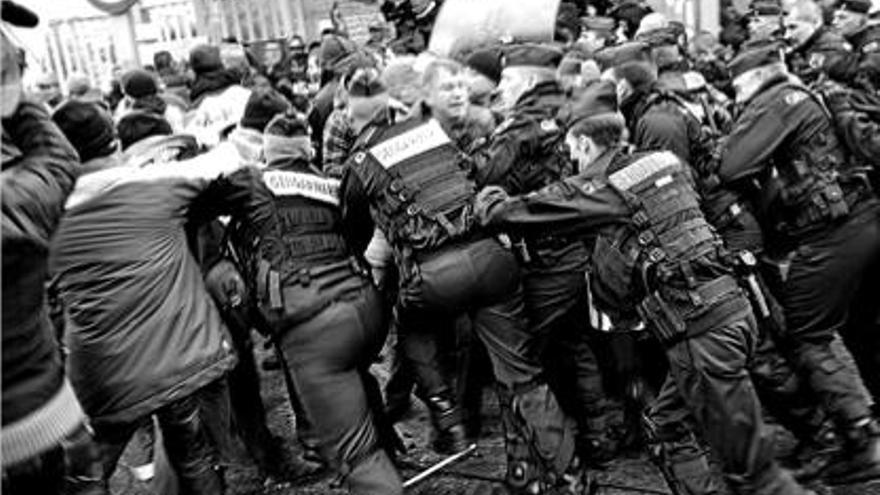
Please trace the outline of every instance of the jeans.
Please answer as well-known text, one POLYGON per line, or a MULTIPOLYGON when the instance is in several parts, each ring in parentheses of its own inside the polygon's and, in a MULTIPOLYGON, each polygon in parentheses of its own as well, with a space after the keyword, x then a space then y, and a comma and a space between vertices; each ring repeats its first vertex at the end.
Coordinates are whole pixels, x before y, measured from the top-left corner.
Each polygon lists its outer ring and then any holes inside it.
MULTIPOLYGON (((212 495, 224 493, 221 477, 215 469, 215 453, 211 446, 201 418, 198 399, 193 394, 161 407, 154 411, 163 435, 163 443, 170 463, 179 481, 181 494, 212 495)), ((140 419, 126 423, 104 424, 96 428, 95 438, 101 450, 105 479, 109 480, 115 469, 120 457, 134 434, 141 425, 143 420, 140 419)))
POLYGON ((90 431, 85 425, 81 425, 56 444, 53 448, 29 459, 3 469, 2 480, 2 493, 9 495, 34 495, 38 494, 81 495, 98 495, 104 493, 104 484, 102 478, 102 469, 98 447, 94 442, 90 431))

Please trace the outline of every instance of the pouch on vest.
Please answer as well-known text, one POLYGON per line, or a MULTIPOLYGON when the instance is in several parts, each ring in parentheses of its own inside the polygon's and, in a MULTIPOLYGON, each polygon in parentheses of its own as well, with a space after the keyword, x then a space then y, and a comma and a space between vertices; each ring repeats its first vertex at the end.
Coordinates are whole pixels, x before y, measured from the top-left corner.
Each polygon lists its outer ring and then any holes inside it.
POLYGON ((682 316, 675 311, 673 307, 666 302, 659 293, 655 291, 647 295, 637 308, 640 316, 648 325, 652 329, 655 336, 662 344, 667 345, 673 344, 683 339, 687 336, 687 326, 682 316))

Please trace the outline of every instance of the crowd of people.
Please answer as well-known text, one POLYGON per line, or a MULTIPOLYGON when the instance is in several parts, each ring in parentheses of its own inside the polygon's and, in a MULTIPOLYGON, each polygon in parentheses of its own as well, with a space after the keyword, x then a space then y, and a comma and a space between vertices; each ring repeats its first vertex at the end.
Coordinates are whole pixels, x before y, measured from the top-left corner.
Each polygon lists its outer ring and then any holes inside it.
MULTIPOLYGON (((498 39, 436 55, 428 49, 441 1, 387 0, 366 44, 354 43, 338 25, 307 46, 298 36, 262 46, 198 45, 180 65, 166 52, 156 54, 153 66, 122 73, 108 95, 79 77, 65 94, 35 95, 23 90, 24 58, 5 28, 2 32, 2 491, 13 494, 109 493, 109 482, 127 445, 161 431, 162 446, 180 494, 224 493, 224 467, 243 448, 265 476, 282 476, 282 441, 267 428, 254 343, 266 339, 285 378, 299 441, 310 457, 335 473, 351 494, 402 494, 397 458, 406 451, 395 429, 417 397, 430 413, 433 449, 446 455, 465 451, 483 432, 483 391, 491 380, 498 397, 507 463, 505 480, 484 493, 593 494, 594 473, 629 449, 645 449, 674 495, 807 495, 814 484, 845 484, 880 479, 880 201, 880 3, 875 0, 753 0, 744 15, 723 1, 721 33, 691 32, 638 0, 562 1, 549 40, 498 39), (792 455, 778 456, 768 416, 791 433, 798 444, 792 455), (384 388, 370 370, 384 346, 393 350, 384 388)), ((39 21, 25 7, 3 0, 3 23, 31 28, 39 21)))

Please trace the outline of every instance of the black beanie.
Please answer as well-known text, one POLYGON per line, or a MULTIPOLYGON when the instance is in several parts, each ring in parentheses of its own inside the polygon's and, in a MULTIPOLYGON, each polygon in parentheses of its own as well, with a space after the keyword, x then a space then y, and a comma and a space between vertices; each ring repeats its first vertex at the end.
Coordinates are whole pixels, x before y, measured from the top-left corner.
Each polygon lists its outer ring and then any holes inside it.
POLYGON ((194 47, 190 53, 190 65, 195 74, 201 74, 218 70, 223 69, 223 65, 219 48, 216 46, 202 44, 194 47))
POLYGON ((125 73, 122 77, 122 88, 125 95, 134 98, 139 98, 153 95, 158 93, 158 85, 156 79, 152 73, 141 69, 136 69, 125 73))
POLYGON ((290 109, 290 105, 286 99, 274 90, 259 90, 253 92, 248 100, 240 125, 245 128, 256 130, 262 133, 267 125, 276 115, 285 113, 290 109))
POLYGON ((127 114, 118 122, 117 127, 118 133, 123 151, 131 145, 141 140, 151 136, 162 135, 169 135, 173 134, 173 130, 167 120, 153 113, 145 111, 134 111, 127 114))
POLYGON ((101 107, 97 103, 74 100, 70 100, 57 109, 53 114, 52 118, 79 154, 82 162, 86 162, 94 158, 110 155, 116 150, 116 131, 110 115, 101 107))

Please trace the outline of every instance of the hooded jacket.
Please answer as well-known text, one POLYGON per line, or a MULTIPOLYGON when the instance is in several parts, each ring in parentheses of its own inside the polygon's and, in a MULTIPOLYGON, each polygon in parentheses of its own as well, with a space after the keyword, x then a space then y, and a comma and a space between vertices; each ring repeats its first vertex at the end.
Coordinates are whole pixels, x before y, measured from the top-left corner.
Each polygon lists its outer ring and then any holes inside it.
POLYGON ((231 144, 222 144, 211 152, 183 162, 154 163, 146 166, 117 165, 82 176, 66 206, 66 212, 52 245, 51 272, 64 310, 70 379, 93 424, 130 422, 190 394, 221 376, 236 362, 222 320, 205 287, 199 266, 188 248, 185 223, 200 224, 220 214, 247 209, 247 188, 233 186, 220 175, 238 169, 240 161, 231 144))

